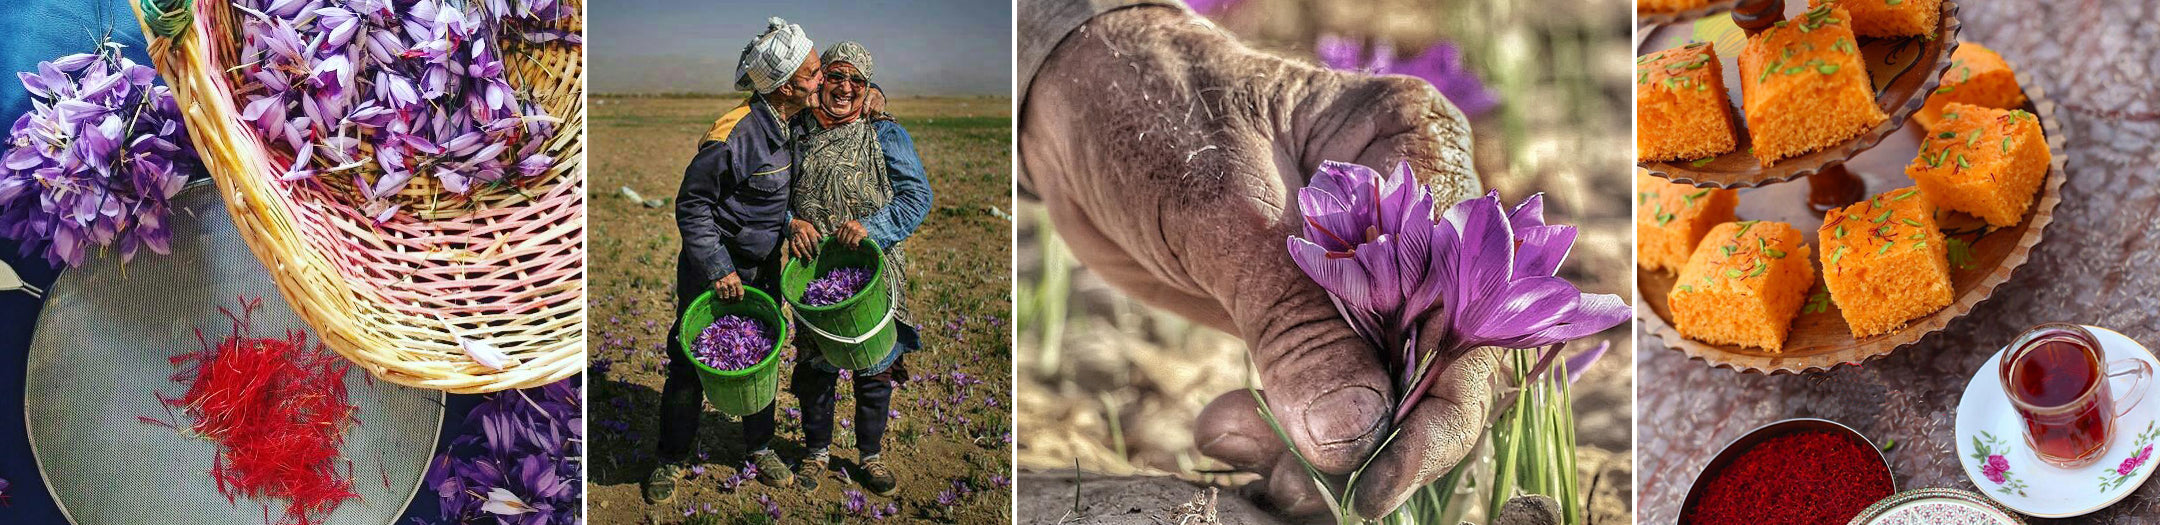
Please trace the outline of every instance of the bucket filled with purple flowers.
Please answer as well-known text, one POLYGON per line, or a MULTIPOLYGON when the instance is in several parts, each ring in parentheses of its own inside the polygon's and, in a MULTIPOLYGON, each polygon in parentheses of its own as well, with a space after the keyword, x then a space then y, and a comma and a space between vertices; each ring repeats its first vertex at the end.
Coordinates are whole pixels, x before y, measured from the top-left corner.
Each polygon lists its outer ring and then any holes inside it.
POLYGON ((852 246, 827 236, 813 260, 791 259, 786 263, 780 280, 783 295, 794 309, 802 326, 828 363, 841 368, 853 370, 866 369, 882 361, 896 342, 895 311, 884 281, 884 254, 874 243, 866 239, 852 246))
POLYGON ((707 398, 718 411, 737 417, 754 414, 774 402, 777 390, 779 351, 788 339, 788 326, 778 304, 767 294, 755 288, 744 287, 743 297, 736 301, 722 301, 709 290, 696 298, 682 317, 680 330, 681 346, 695 364, 700 382, 707 398))

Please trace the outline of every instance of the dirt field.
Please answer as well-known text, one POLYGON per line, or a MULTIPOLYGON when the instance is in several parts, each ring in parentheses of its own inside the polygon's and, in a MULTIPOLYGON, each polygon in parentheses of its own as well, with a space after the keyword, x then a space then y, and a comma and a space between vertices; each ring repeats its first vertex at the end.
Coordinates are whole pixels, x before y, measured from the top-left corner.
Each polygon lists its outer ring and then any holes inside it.
MULTIPOLYGON (((873 496, 838 474, 827 478, 815 492, 767 487, 752 481, 730 488, 747 452, 738 445, 739 423, 707 408, 698 445, 702 460, 669 505, 645 505, 638 484, 655 464, 658 395, 665 376, 664 340, 672 315, 674 265, 679 243, 670 204, 649 208, 617 193, 626 185, 649 199, 671 199, 698 139, 738 99, 594 97, 590 107, 592 332, 590 516, 593 523, 768 523, 768 508, 778 508, 781 523, 933 522, 1000 523, 1008 517, 1012 434, 1009 425, 1010 359, 1009 220, 1010 101, 1003 98, 899 99, 890 104, 916 142, 935 193, 935 208, 919 232, 906 243, 912 268, 907 299, 923 330, 925 349, 906 358, 916 381, 896 390, 884 453, 902 480, 898 492, 891 498, 873 496), (856 495, 866 496, 856 511, 848 503, 856 495)), ((783 380, 778 402, 782 412, 774 448, 791 463, 803 456, 801 426, 786 412, 800 407, 783 380)), ((842 387, 833 455, 835 467, 852 469, 856 455, 846 417, 854 411, 849 387, 842 387)))

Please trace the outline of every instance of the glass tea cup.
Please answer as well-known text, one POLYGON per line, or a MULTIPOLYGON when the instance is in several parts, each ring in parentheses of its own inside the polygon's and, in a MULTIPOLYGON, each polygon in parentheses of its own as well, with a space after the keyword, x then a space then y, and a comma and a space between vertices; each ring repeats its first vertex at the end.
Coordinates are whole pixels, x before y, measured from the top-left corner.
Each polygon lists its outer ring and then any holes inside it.
POLYGON ((2080 325, 2049 322, 2026 330, 2010 347, 2012 351, 2002 359, 1999 372, 2004 390, 2024 424, 2026 442, 2043 462, 2062 468, 2075 469, 2090 465, 2104 454, 2115 433, 2115 420, 2137 406, 2155 373, 2149 364, 2133 358, 2108 363, 2097 339, 2080 325), (2126 378, 2132 382, 2122 396, 2115 396, 2111 383, 2126 378))

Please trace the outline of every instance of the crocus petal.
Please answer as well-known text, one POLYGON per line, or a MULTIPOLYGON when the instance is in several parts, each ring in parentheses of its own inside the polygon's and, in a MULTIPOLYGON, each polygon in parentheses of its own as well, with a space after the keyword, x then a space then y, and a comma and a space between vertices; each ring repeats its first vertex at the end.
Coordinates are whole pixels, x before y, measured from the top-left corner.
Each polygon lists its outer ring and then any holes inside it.
POLYGON ((1564 225, 1553 225, 1517 229, 1517 244, 1513 272, 1517 278, 1553 276, 1568 254, 1577 233, 1575 227, 1564 225))
POLYGON ((497 487, 490 490, 488 499, 480 509, 486 512, 500 515, 511 516, 534 512, 532 508, 526 505, 522 500, 506 489, 497 487))
POLYGON ((1598 361, 1607 351, 1611 345, 1611 341, 1601 341, 1597 346, 1587 351, 1580 353, 1565 360, 1568 381, 1572 384, 1578 381, 1586 371, 1598 361))
POLYGON ((459 342, 461 348, 468 357, 481 365, 497 371, 502 370, 511 363, 511 358, 499 349, 482 341, 460 338, 459 342))
POLYGON ((1372 278, 1354 258, 1331 258, 1327 249, 1301 238, 1291 237, 1287 242, 1292 259, 1304 272, 1329 293, 1342 297, 1351 304, 1367 308, 1372 302, 1372 278))
POLYGON ((1509 222, 1519 236, 1523 229, 1544 226, 1543 207, 1543 192, 1532 195, 1521 202, 1509 213, 1509 222))

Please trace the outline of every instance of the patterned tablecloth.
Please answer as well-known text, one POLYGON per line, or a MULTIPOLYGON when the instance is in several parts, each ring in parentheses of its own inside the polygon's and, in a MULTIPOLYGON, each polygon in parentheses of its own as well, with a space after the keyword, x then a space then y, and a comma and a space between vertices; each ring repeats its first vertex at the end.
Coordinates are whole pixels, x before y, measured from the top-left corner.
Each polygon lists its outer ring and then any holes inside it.
MULTIPOLYGON (((1897 444, 1887 455, 1900 488, 1976 488, 1961 471, 1953 439, 1953 413, 1968 379, 1990 355, 2032 324, 2060 320, 2109 327, 2152 347, 2160 347, 2160 76, 2160 37, 2151 21, 2160 18, 2160 6, 2150 2, 1969 0, 1962 3, 1963 41, 1981 43, 2001 53, 2061 106, 2056 115, 2069 137, 2066 184, 2056 219, 2030 261, 1988 301, 1941 332, 1882 360, 1817 375, 1766 377, 1710 368, 1663 347, 1654 336, 1638 331, 1638 462, 1641 523, 1672 524, 1690 483, 1719 447, 1755 426, 1789 417, 1818 417, 1846 423, 1879 442, 1894 439, 1897 444)), ((2118 504, 2074 522, 2160 523, 2160 481, 2149 483, 2118 504)))

